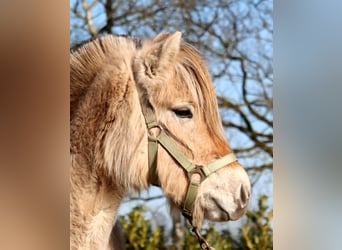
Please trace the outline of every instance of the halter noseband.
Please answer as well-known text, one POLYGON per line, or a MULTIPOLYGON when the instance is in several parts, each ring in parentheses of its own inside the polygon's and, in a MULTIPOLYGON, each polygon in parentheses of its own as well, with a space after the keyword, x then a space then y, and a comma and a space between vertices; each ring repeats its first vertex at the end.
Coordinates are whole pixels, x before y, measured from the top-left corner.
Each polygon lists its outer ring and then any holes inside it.
POLYGON ((210 175, 227 165, 237 160, 233 153, 228 154, 204 166, 197 165, 190 161, 188 159, 178 148, 166 133, 164 128, 161 124, 157 122, 152 106, 149 104, 147 107, 142 105, 142 109, 148 131, 148 158, 151 182, 154 185, 160 186, 158 175, 156 170, 157 166, 157 160, 158 144, 160 144, 169 154, 187 173, 189 184, 185 199, 181 208, 183 216, 187 218, 193 228, 193 231, 197 237, 202 250, 212 249, 199 232, 195 224, 194 224, 192 216, 194 204, 197 194, 199 185, 210 175), (158 128, 160 133, 156 136, 154 136, 149 132, 153 128, 158 128), (192 178, 197 174, 201 178, 192 178))

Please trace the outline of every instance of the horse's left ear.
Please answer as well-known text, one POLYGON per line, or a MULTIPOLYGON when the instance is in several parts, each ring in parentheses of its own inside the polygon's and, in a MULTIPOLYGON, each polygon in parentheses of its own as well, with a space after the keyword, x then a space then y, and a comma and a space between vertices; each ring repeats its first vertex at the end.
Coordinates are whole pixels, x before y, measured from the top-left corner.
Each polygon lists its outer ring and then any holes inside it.
POLYGON ((157 78, 162 78, 167 77, 170 72, 171 72, 172 66, 175 62, 180 48, 182 32, 176 32, 171 34, 166 33, 162 33, 155 37, 151 42, 151 43, 142 48, 139 58, 136 58, 135 69, 141 78, 150 78, 145 80, 151 80, 157 78))

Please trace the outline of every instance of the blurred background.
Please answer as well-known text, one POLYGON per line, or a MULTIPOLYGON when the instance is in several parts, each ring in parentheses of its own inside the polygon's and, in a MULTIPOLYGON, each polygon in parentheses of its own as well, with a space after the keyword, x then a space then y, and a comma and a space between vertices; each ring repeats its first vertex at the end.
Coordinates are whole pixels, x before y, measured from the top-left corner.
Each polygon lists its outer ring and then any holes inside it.
MULTIPOLYGON (((212 77, 218 100, 220 112, 227 139, 241 163, 245 166, 252 183, 252 196, 247 215, 235 222, 219 223, 206 223, 202 232, 216 249, 273 249, 273 97, 273 70, 272 66, 273 56, 273 2, 269 0, 229 0, 222 1, 202 0, 194 1, 172 0, 168 1, 154 0, 135 1, 113 0, 70 0, 70 46, 107 34, 122 34, 142 38, 150 38, 161 32, 182 31, 183 40, 191 44, 201 52, 206 61, 212 77)), ((198 242, 186 229, 187 225, 180 214, 170 217, 167 202, 160 188, 152 187, 150 189, 139 194, 129 193, 120 208, 121 221, 125 232, 127 249, 198 249, 198 242)))

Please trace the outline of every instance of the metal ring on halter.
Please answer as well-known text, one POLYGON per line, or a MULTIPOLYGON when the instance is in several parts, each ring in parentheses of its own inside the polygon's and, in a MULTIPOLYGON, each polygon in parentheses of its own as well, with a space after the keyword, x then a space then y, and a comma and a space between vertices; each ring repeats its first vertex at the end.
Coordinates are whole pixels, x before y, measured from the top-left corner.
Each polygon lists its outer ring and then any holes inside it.
POLYGON ((152 140, 156 141, 157 139, 157 137, 161 132, 162 131, 164 131, 164 128, 161 126, 163 125, 157 124, 155 125, 154 125, 150 127, 149 128, 147 132, 148 136, 149 139, 152 140), (159 129, 159 133, 155 136, 151 134, 150 130, 154 128, 158 128, 159 129))
POLYGON ((198 183, 202 183, 205 178, 207 177, 204 172, 203 170, 203 166, 197 165, 194 166, 196 167, 189 172, 188 173, 188 179, 191 180, 192 175, 197 174, 200 176, 200 182, 198 183))

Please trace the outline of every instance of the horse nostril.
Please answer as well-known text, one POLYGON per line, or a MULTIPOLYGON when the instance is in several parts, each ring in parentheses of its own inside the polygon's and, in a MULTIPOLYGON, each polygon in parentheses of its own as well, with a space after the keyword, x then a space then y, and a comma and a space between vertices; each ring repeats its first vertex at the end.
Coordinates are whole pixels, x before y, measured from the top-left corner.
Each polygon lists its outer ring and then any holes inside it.
POLYGON ((241 206, 243 207, 247 206, 248 202, 249 202, 250 194, 250 189, 247 187, 243 185, 241 185, 240 188, 240 194, 241 206))

